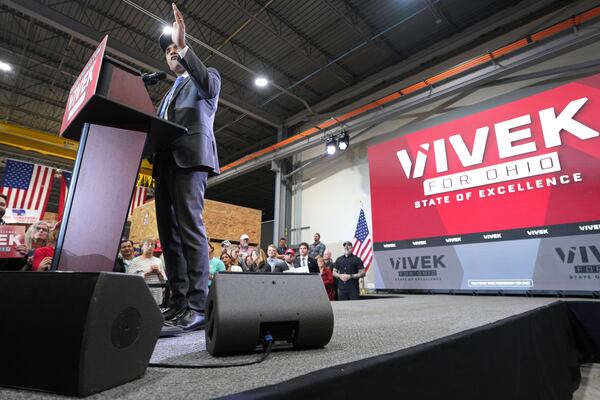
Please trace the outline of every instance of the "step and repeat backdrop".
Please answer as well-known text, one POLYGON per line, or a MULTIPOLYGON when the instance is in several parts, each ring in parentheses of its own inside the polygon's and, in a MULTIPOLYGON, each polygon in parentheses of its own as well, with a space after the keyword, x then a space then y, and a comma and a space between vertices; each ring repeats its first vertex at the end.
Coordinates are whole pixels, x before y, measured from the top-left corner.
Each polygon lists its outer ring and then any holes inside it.
POLYGON ((599 291, 600 285, 600 74, 566 84, 535 95, 387 141, 369 148, 369 157, 374 247, 376 263, 376 288, 388 289, 599 291))

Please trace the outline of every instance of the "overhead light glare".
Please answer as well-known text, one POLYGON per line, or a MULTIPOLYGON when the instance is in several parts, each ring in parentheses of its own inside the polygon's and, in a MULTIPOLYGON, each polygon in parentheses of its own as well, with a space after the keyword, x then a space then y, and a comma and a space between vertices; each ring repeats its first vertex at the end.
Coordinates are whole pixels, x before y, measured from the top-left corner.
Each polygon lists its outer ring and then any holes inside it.
POLYGON ((173 30, 172 26, 167 25, 163 27, 163 34, 171 34, 173 30))
POLYGON ((332 139, 326 143, 326 153, 329 155, 333 155, 336 151, 336 145, 335 140, 332 139))
POLYGON ((0 61, 0 70, 5 71, 11 71, 12 69, 11 65, 0 61))
POLYGON ((339 150, 343 150, 342 151, 346 150, 349 146, 349 136, 347 132, 345 131, 343 131, 341 135, 337 138, 337 143, 339 150))
POLYGON ((257 77, 254 82, 257 87, 265 87, 268 85, 268 81, 267 78, 263 77, 257 77))

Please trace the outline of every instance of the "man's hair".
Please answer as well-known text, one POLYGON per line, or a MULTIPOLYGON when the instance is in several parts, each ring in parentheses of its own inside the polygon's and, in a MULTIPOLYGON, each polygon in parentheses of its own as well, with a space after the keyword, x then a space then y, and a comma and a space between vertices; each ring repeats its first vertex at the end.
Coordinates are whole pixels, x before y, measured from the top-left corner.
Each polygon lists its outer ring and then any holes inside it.
POLYGON ((301 243, 300 243, 299 247, 305 246, 308 250, 309 247, 308 243, 304 242, 303 242, 301 243))
POLYGON ((314 235, 318 235, 320 238, 320 233, 316 232, 315 231, 314 235))
POLYGON ((269 244, 267 248, 267 249, 272 248, 276 251, 277 251, 277 246, 274 244, 269 244))
POLYGON ((123 239, 125 240, 121 240, 120 245, 121 246, 123 245, 121 244, 128 242, 130 243, 133 248, 134 246, 134 244, 132 240, 128 239, 123 239))
POLYGON ((0 194, 0 198, 3 198, 7 203, 8 201, 8 196, 4 194, 0 194))
POLYGON ((156 247, 156 239, 152 238, 146 238, 142 243, 142 245, 146 243, 148 243, 155 247, 156 247))
POLYGON ((278 240, 282 241, 280 240, 286 241, 286 238, 284 237, 282 237, 278 240))

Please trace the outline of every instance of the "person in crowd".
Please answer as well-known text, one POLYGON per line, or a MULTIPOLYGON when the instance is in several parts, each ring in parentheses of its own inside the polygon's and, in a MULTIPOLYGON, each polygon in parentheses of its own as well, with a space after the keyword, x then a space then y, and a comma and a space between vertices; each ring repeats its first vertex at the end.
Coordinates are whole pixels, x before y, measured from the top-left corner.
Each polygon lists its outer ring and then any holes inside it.
POLYGON ((277 248, 274 244, 270 244, 267 248, 267 257, 266 261, 269 265, 271 267, 271 271, 274 272, 282 272, 283 270, 284 265, 284 261, 278 258, 277 255, 277 248))
POLYGON ((323 258, 325 263, 327 267, 333 270, 335 260, 333 260, 331 250, 327 249, 324 251, 323 258))
POLYGON ((156 244, 156 240, 149 238, 143 242, 142 249, 142 254, 134 259, 129 265, 127 273, 137 275, 141 275, 149 286, 151 292, 155 300, 158 305, 162 304, 163 300, 163 289, 159 285, 164 284, 167 279, 161 260, 153 255, 156 244))
POLYGON ((208 244, 209 248, 209 253, 210 257, 209 264, 210 268, 209 273, 209 281, 208 285, 211 286, 213 281, 216 274, 220 272, 225 272, 226 270, 225 264, 218 257, 214 256, 214 247, 209 240, 208 244))
POLYGON ((295 256, 295 252, 292 248, 288 248, 285 253, 284 264, 286 265, 283 267, 283 271, 287 270, 291 270, 295 268, 294 264, 295 256))
POLYGON ((244 258, 248 256, 252 255, 253 250, 254 250, 252 246, 249 245, 249 236, 246 234, 242 234, 240 238, 240 246, 239 244, 240 251, 240 256, 244 258))
POLYGON ((309 247, 309 256, 316 259, 317 256, 323 256, 326 248, 325 244, 323 244, 320 240, 320 234, 315 232, 314 237, 314 241, 309 247))
MULTIPOLYGON (((15 258, 4 258, 0 259, 0 271, 13 270, 20 270, 26 266, 27 262, 27 257, 28 251, 25 243, 22 244, 18 245, 17 244, 16 249, 20 256, 15 258)), ((0 225, 5 225, 6 223, 3 218, 5 214, 8 202, 8 198, 5 194, 0 194, 0 225)))
POLYGON ((55 248, 58 234, 60 227, 60 221, 56 222, 49 232, 47 241, 46 246, 39 247, 34 250, 32 258, 32 271, 47 271, 50 269, 54 255, 55 248))
POLYGON ((38 221, 29 226, 26 232, 25 237, 25 243, 27 248, 31 253, 32 256, 34 250, 40 247, 46 246, 50 229, 49 224, 45 221, 38 221))
POLYGON ((27 250, 27 260, 26 265, 22 268, 25 270, 31 270, 32 266, 33 259, 33 255, 36 249, 42 247, 46 246, 50 229, 49 224, 45 221, 38 221, 29 226, 25 234, 25 243, 27 250))
POLYGON ((252 271, 253 263, 254 263, 252 255, 247 255, 249 256, 243 257, 243 259, 241 265, 240 265, 244 273, 245 272, 252 271))
POLYGON ((318 273, 319 271, 318 267, 316 263, 316 260, 308 255, 308 250, 309 246, 306 242, 302 242, 299 246, 299 255, 295 258, 294 264, 295 268, 299 268, 308 269, 308 272, 314 273, 318 273))
POLYGON ((8 202, 8 198, 7 195, 3 194, 0 193, 0 225, 5 225, 6 223, 4 219, 4 215, 5 215, 8 202))
POLYGON ((227 253, 222 253, 220 258, 223 263, 224 263, 226 270, 226 272, 243 272, 242 268, 238 265, 233 265, 231 256, 227 253))
POLYGON ((365 276, 365 272, 363 263, 361 259, 352 253, 352 244, 349 240, 343 243, 344 251, 344 255, 341 256, 336 260, 333 272, 333 276, 339 279, 338 284, 338 300, 358 300, 360 292, 359 289, 359 279, 365 276))
POLYGON ((240 253, 239 246, 237 245, 231 245, 228 249, 227 253, 231 256, 232 265, 240 265, 240 253))
POLYGON ((186 41, 186 30, 183 15, 173 2, 172 9, 175 21, 171 33, 163 33, 158 41, 166 62, 177 78, 170 90, 165 95, 158 107, 158 117, 188 128, 187 132, 153 154, 153 174, 155 178, 155 204, 158 230, 164 254, 171 296, 169 304, 163 313, 164 319, 175 321, 161 330, 161 335, 176 331, 168 328, 174 325, 185 332, 203 329, 205 325, 204 311, 208 289, 209 261, 208 243, 203 219, 204 197, 208 177, 220 174, 219 163, 213 124, 218 105, 221 86, 220 72, 213 68, 207 68, 186 41))
POLYGON ((250 256, 251 260, 251 264, 248 269, 252 272, 271 272, 271 266, 266 262, 267 258, 263 250, 259 248, 255 248, 250 256))
POLYGON ((127 239, 121 240, 119 251, 119 255, 114 265, 113 272, 127 273, 129 266, 135 257, 134 254, 134 246, 133 241, 127 239))
MULTIPOLYGON (((323 258, 326 266, 327 266, 332 272, 335 264, 335 261, 332 256, 332 253, 330 249, 326 249, 324 252, 323 258)), ((337 278, 333 278, 334 284, 334 300, 337 300, 337 296, 338 280, 337 278)))
POLYGON ((228 240, 223 240, 221 243, 221 254, 228 252, 228 248, 232 245, 230 241, 228 240))
POLYGON ((317 256, 316 260, 325 288, 328 297, 330 301, 335 300, 334 283, 334 279, 332 274, 332 270, 328 268, 325 264, 324 258, 321 256, 317 256))
POLYGON ((281 237, 279 240, 278 246, 277 249, 277 257, 283 260, 285 257, 285 253, 287 249, 286 237, 281 237))

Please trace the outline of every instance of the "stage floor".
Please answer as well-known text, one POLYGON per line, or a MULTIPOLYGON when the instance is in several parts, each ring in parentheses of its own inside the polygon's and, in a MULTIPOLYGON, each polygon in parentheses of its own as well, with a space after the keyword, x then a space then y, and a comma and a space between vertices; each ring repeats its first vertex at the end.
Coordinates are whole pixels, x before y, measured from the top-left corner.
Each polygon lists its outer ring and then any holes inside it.
MULTIPOLYGON (((143 378, 89 397, 95 399, 191 399, 214 398, 274 384, 324 368, 396 351, 451 335, 469 329, 474 328, 555 302, 556 298, 503 297, 497 296, 403 295, 396 297, 381 298, 349 302, 332 302, 336 324, 332 339, 327 348, 312 350, 275 352, 263 363, 256 365, 223 369, 181 370, 149 368, 143 378)), ((204 332, 200 331, 174 338, 160 339, 152 357, 152 362, 203 364, 252 360, 257 356, 213 358, 205 351, 204 332)), ((582 385, 575 395, 576 400, 596 399, 600 393, 600 368, 597 363, 582 367, 582 385)), ((55 395, 0 388, 0 399, 53 399, 66 397, 55 395)), ((44 373, 30 370, 26 373, 44 373)))

